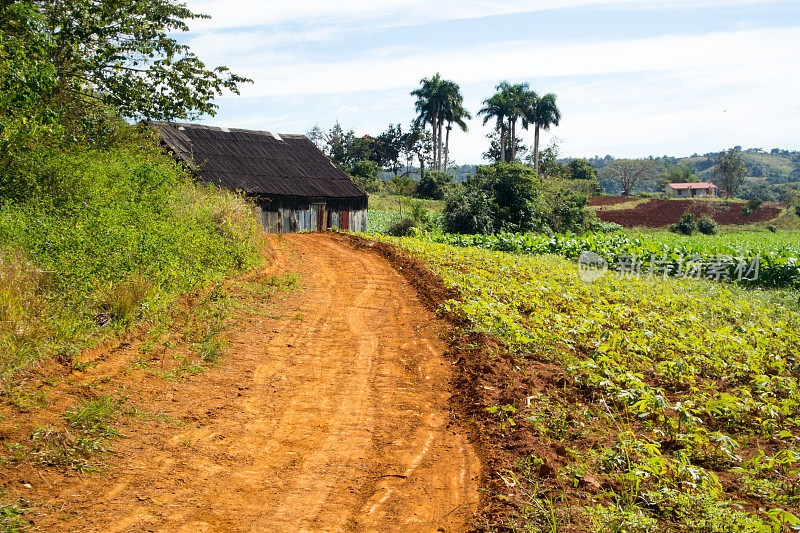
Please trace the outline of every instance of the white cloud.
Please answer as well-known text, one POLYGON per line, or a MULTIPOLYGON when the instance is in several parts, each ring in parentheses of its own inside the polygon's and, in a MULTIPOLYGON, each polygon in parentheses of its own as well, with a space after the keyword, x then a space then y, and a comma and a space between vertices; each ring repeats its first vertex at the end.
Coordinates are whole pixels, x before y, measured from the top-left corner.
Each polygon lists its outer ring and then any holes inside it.
MULTIPOLYGON (((239 56, 228 63, 233 70, 252 77, 256 83, 243 87, 243 96, 261 96, 344 93, 393 89, 410 89, 422 77, 438 71, 444 76, 465 84, 504 80, 534 80, 552 77, 605 75, 650 72, 683 72, 697 70, 697 84, 711 83, 730 70, 752 69, 754 74, 745 74, 740 83, 769 83, 773 76, 782 77, 788 73, 794 79, 800 59, 800 28, 749 30, 701 35, 676 35, 642 39, 569 44, 530 40, 509 42, 443 51, 419 51, 412 53, 370 54, 354 59, 309 61, 300 56, 256 52, 246 56, 239 56)), ((202 58, 204 50, 197 49, 202 58)))
POLYGON ((211 15, 212 19, 195 21, 192 25, 193 29, 203 31, 213 29, 276 25, 290 23, 306 24, 367 22, 374 23, 379 20, 383 26, 395 26, 520 13, 581 7, 623 7, 627 9, 678 8, 690 8, 726 5, 779 3, 783 0, 518 0, 393 0, 307 0, 296 2, 280 0, 191 0, 187 3, 194 11, 211 15))

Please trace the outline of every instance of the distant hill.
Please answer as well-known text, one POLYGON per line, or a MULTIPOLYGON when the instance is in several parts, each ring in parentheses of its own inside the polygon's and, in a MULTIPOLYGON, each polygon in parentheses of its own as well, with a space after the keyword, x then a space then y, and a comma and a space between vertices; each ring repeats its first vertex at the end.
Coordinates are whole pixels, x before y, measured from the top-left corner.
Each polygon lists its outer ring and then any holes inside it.
MULTIPOLYGON (((768 152, 757 147, 741 150, 749 174, 741 191, 742 196, 755 195, 753 191, 757 190, 762 199, 773 200, 778 194, 779 187, 773 186, 789 183, 800 182, 800 152, 775 148, 768 152)), ((663 165, 684 164, 691 164, 695 175, 702 181, 715 181, 713 169, 720 152, 712 152, 701 155, 696 154, 686 157, 664 156, 653 156, 649 158, 663 165)), ((587 160, 598 171, 615 159, 611 154, 604 157, 596 156, 587 160)), ((620 186, 614 182, 601 179, 601 185, 607 194, 617 194, 621 192, 620 186)), ((633 192, 657 192, 657 184, 649 183, 636 188, 633 192)), ((564 159, 559 161, 566 163, 571 159, 564 159)))

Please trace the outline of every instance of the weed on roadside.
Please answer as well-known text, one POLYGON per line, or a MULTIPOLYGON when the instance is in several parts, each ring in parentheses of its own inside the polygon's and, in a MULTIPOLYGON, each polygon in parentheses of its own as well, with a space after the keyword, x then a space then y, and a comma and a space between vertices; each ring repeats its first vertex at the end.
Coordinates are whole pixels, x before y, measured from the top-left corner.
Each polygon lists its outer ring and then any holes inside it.
POLYGON ((29 501, 19 500, 15 502, 0 502, 0 533, 19 533, 24 532, 27 528, 27 524, 21 517, 31 512, 29 501))

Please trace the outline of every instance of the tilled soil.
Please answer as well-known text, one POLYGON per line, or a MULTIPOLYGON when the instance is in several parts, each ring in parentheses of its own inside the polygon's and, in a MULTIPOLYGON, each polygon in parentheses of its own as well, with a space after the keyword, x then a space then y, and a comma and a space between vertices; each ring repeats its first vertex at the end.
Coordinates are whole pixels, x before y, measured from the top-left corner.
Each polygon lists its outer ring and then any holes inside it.
POLYGON ((146 423, 127 417, 118 426, 125 438, 115 439, 101 473, 60 473, 23 464, 6 472, 5 486, 37 504, 31 518, 33 530, 58 531, 460 531, 468 529, 477 507, 480 464, 474 448, 450 412, 451 364, 443 355, 448 326, 425 307, 412 286, 382 257, 325 234, 275 236, 270 273, 297 272, 302 287, 275 301, 269 313, 243 313, 230 334, 228 350, 215 368, 172 382, 147 372, 131 372, 129 362, 139 355, 135 342, 100 356, 104 362, 80 378, 124 391, 130 402, 159 415, 158 422, 146 423))

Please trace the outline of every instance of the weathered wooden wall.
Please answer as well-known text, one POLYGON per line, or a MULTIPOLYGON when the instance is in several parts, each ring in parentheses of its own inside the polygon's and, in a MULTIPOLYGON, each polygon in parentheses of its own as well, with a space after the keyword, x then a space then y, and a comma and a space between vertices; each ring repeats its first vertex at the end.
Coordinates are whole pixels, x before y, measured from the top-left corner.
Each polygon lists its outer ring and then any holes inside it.
POLYGON ((255 207, 266 233, 286 233, 322 231, 333 228, 361 232, 366 231, 367 221, 367 210, 328 210, 324 204, 312 204, 306 207, 293 209, 287 208, 280 208, 276 211, 264 210, 260 207, 255 207))

